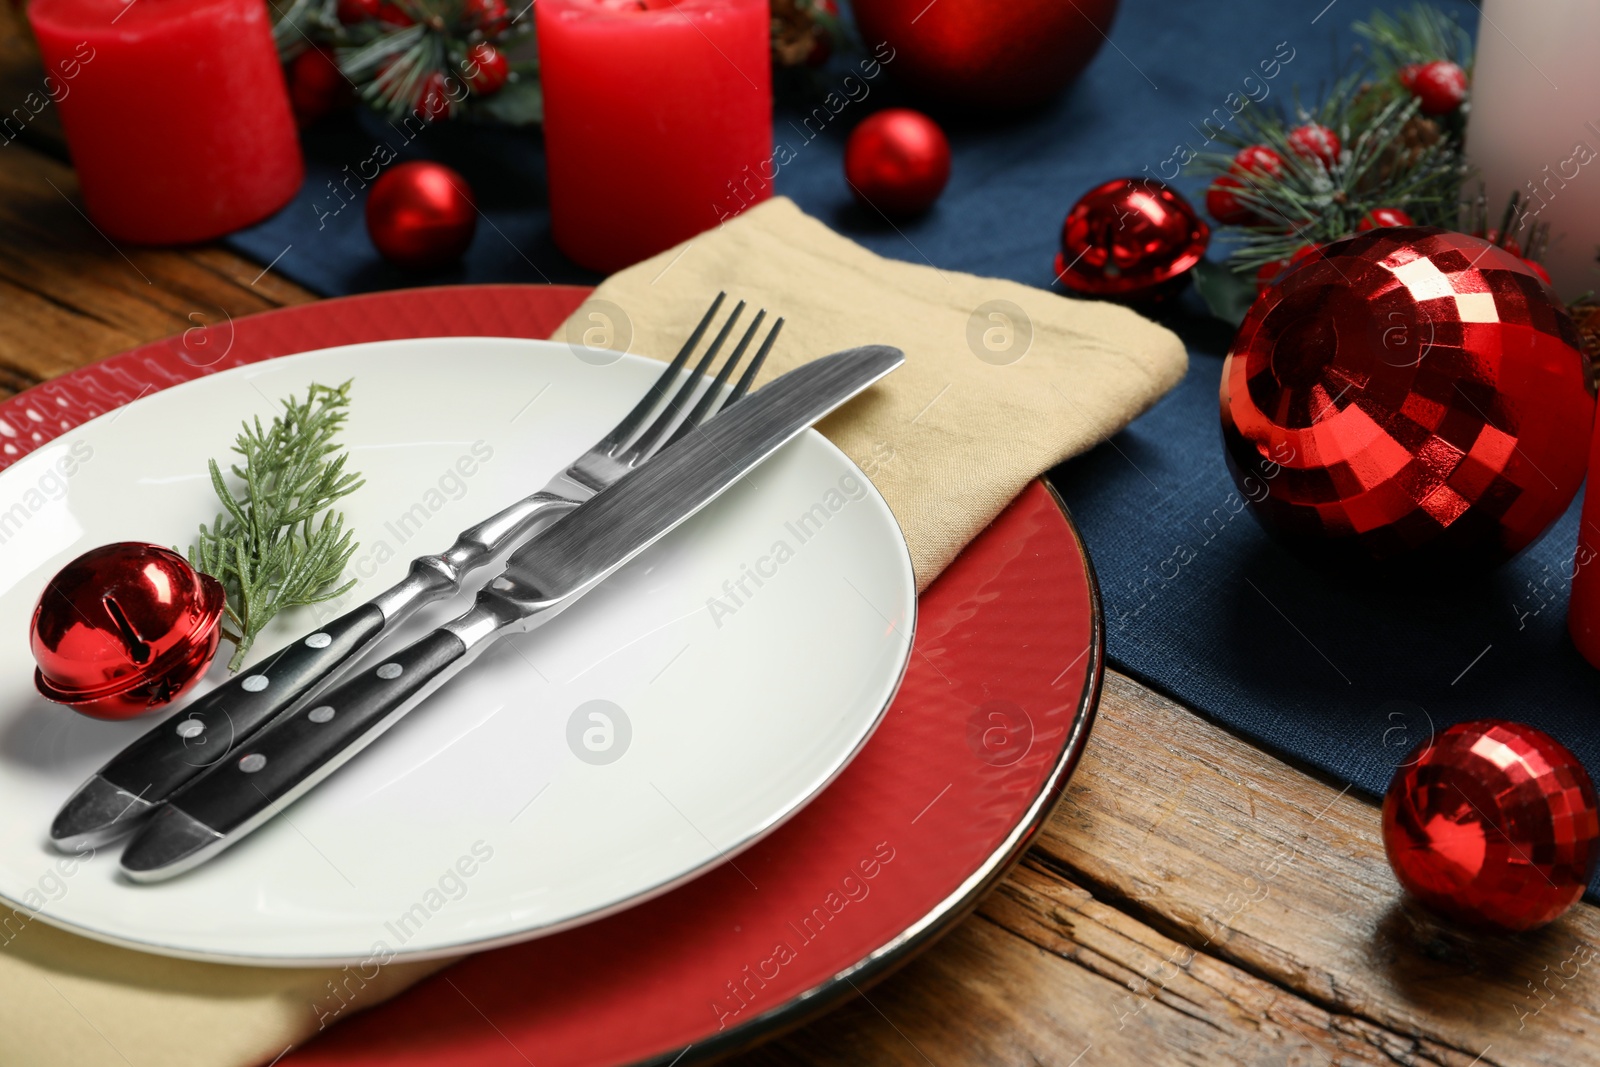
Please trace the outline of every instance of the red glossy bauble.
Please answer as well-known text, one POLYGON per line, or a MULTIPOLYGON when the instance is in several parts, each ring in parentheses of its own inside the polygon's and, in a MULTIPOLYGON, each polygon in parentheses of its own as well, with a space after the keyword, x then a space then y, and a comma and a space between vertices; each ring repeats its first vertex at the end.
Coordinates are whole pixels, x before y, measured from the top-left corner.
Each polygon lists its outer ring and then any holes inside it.
POLYGON ((1250 308, 1224 364, 1219 401, 1229 467, 1265 527, 1313 560, 1363 565, 1404 561, 1407 570, 1500 564, 1533 542, 1568 506, 1584 476, 1594 401, 1586 389, 1576 330, 1564 308, 1523 260, 1476 238, 1422 227, 1378 228, 1325 246, 1280 277, 1250 308))
POLYGON ((1372 210, 1357 224, 1357 232, 1364 232, 1375 228, 1401 226, 1414 226, 1414 222, 1408 214, 1398 209, 1385 207, 1372 210))
POLYGON ((1205 200, 1207 212, 1220 223, 1234 225, 1248 225, 1258 220, 1254 209, 1241 201, 1236 194, 1246 186, 1241 179, 1230 174, 1223 174, 1214 179, 1207 190, 1205 200))
POLYGON ((72 560, 48 583, 34 611, 30 646, 38 666, 34 681, 41 695, 95 718, 126 719, 165 705, 189 688, 204 672, 218 648, 225 593, 216 579, 196 572, 179 554, 156 545, 126 542, 99 547, 72 560))
POLYGON ((1468 86, 1467 76, 1458 64, 1446 60, 1437 60, 1423 64, 1415 64, 1403 68, 1400 74, 1401 83, 1419 100, 1419 108, 1424 114, 1437 116, 1449 114, 1457 110, 1466 99, 1468 86))
POLYGON ((303 52, 292 62, 288 80, 291 103, 297 122, 304 127, 340 107, 353 102, 352 86, 328 52, 313 48, 303 52))
POLYGON ((1341 140, 1334 131, 1324 126, 1312 123, 1296 127, 1286 136, 1290 147, 1301 158, 1318 162, 1325 168, 1331 169, 1337 161, 1342 148, 1341 140))
POLYGON ((463 77, 473 92, 481 96, 492 95, 504 86, 509 76, 509 64, 504 54, 487 42, 481 42, 470 48, 462 65, 463 77))
POLYGON ((895 217, 913 215, 928 210, 941 194, 949 178, 951 162, 949 142, 938 124, 918 111, 902 108, 889 108, 869 116, 852 131, 845 148, 844 172, 854 194, 865 206, 895 217))
POLYGON ((1472 925, 1519 931, 1540 927, 1559 917, 1581 897, 1600 860, 1600 826, 1595 789, 1580 762, 1563 746, 1534 727, 1498 720, 1481 720, 1452 726, 1420 745, 1396 772, 1386 792, 1382 815, 1385 850, 1401 886, 1434 909, 1472 925))
POLYGON ((1209 229, 1182 195, 1158 180, 1146 178, 1118 178, 1091 189, 1076 202, 1064 220, 1061 252, 1055 259, 1056 278, 1067 288, 1087 295, 1159 300, 1187 281, 1187 273, 1203 255, 1209 241, 1209 229))
POLYGON ((475 231, 477 212, 474 197, 465 179, 453 169, 433 162, 415 161, 393 166, 372 185, 366 205, 366 221, 369 235, 384 258, 399 267, 418 270, 436 269, 458 260, 470 244, 475 231))
POLYGON ((926 0, 855 0, 852 6, 865 49, 883 62, 895 78, 928 97, 980 109, 1010 109, 1038 104, 1050 99, 1078 76, 1105 41, 1118 7, 1116 0, 962 0, 929 4, 926 0))

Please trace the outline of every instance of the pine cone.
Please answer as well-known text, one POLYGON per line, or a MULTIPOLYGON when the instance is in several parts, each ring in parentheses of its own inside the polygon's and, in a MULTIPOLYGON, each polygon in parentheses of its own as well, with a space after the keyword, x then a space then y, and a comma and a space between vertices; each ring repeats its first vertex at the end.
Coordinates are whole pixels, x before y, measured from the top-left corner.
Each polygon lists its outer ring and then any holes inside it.
POLYGON ((1397 171, 1415 166, 1426 151, 1443 140, 1444 136, 1440 126, 1432 119, 1419 115, 1415 115, 1402 126, 1396 139, 1386 146, 1373 171, 1378 180, 1375 184, 1380 186, 1390 180, 1397 171))
POLYGON ((802 0, 771 0, 772 24, 772 47, 774 60, 783 67, 796 67, 806 65, 819 45, 813 8, 802 0))

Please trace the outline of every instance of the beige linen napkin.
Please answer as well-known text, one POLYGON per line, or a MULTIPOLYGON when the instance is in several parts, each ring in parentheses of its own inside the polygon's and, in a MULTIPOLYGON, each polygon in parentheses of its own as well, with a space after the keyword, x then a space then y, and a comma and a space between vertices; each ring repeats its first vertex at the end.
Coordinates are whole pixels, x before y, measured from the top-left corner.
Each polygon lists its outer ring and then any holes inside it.
MULTIPOLYGON (((865 343, 893 343, 907 352, 907 364, 820 427, 869 475, 884 495, 908 538, 920 590, 1038 473, 1114 433, 1178 382, 1187 367, 1185 351, 1176 336, 1119 306, 1067 299, 1025 286, 879 258, 778 199, 606 281, 557 336, 670 357, 719 288, 789 320, 763 374, 764 380, 824 353, 865 343)), ((358 968, 286 970, 189 963, 103 945, 15 915, 0 924, 0 1067, 237 1067, 268 1062, 342 1017, 394 995, 445 962, 358 968)), ((70 873, 50 883, 72 891, 70 873)))
MULTIPOLYGON (((885 259, 840 236, 781 197, 767 202, 707 233, 610 277, 568 321, 557 337, 670 358, 719 289, 787 319, 758 384, 820 355, 866 343, 889 343, 906 351, 906 364, 822 424, 818 428, 858 464, 883 494, 908 540, 920 592, 1037 474, 1105 439, 1140 414, 1182 378, 1188 361, 1177 336, 1120 305, 1072 300, 1019 284, 885 259)), ((908 238, 907 256, 919 255, 908 238)))

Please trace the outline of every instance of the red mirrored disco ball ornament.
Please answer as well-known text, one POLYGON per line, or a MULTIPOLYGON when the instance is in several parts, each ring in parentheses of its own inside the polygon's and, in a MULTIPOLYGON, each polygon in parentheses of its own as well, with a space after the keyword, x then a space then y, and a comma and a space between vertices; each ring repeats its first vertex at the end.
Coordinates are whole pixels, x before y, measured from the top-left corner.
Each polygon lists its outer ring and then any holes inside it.
POLYGON ((1479 720, 1450 727, 1419 746, 1393 776, 1381 812, 1386 855, 1402 887, 1431 907, 1466 923, 1517 931, 1532 929, 1555 920, 1582 896, 1600 860, 1600 819, 1594 787, 1582 765, 1565 747, 1532 726, 1498 720, 1479 720))
POLYGON ((369 193, 365 211, 367 228, 373 242, 386 260, 405 269, 424 270, 439 268, 459 259, 473 240, 478 209, 467 181, 455 170, 433 162, 415 161, 393 166, 374 183, 369 193))
POLYGON ((1209 240, 1210 230, 1182 196, 1159 180, 1144 178, 1118 178, 1095 187, 1081 197, 1066 216, 1062 232, 1062 251, 1055 259, 1056 278, 1068 289, 1090 296, 1161 300, 1186 284, 1188 271, 1202 258, 1209 240))
POLYGON ((1224 364, 1220 392, 1222 429, 1230 471, 1266 529, 1316 561, 1488 567, 1505 561, 1536 540, 1567 507, 1584 477, 1594 400, 1587 390, 1576 328, 1560 303, 1525 261, 1478 238, 1428 228, 1382 227, 1328 245, 1281 276, 1252 304, 1224 364))
POLYGON ((872 114, 855 127, 847 141, 844 160, 845 176, 856 198, 868 208, 899 218, 927 211, 937 200, 949 180, 951 168, 951 149, 945 133, 934 120, 917 111, 904 108, 890 108, 872 114))
POLYGON ((212 577, 198 573, 179 554, 156 545, 122 541, 89 551, 66 565, 47 585, 32 616, 31 648, 38 667, 34 680, 41 695, 97 719, 126 719, 167 704, 186 690, 202 675, 218 649, 225 598, 223 587, 212 577))

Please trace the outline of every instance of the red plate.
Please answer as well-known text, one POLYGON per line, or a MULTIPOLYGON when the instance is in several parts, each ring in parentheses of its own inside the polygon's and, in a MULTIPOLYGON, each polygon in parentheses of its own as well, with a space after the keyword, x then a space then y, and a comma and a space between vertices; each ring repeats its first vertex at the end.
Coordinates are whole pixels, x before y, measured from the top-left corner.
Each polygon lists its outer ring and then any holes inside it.
MULTIPOLYGON (((1097 590, 1082 544, 1057 497, 1036 481, 922 594, 911 668, 881 727, 845 772, 801 813, 734 861, 644 905, 573 930, 468 958, 376 1009, 360 1014, 280 1062, 289 1065, 509 1067, 682 1062, 727 1053, 824 1010, 903 962, 963 918, 1015 861, 1060 794, 1088 736, 1102 674, 1102 626, 1097 590)), ((135 349, 0 403, 0 468, 62 431, 149 392, 231 366, 337 344, 440 334, 548 337, 587 292, 574 287, 474 286, 358 296, 257 315, 135 349)))

